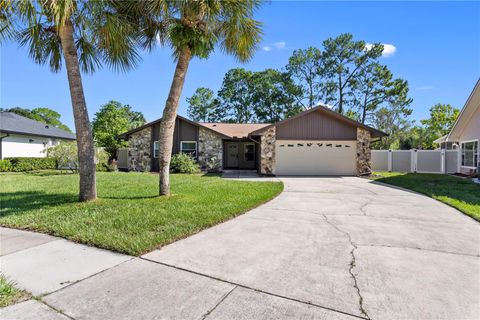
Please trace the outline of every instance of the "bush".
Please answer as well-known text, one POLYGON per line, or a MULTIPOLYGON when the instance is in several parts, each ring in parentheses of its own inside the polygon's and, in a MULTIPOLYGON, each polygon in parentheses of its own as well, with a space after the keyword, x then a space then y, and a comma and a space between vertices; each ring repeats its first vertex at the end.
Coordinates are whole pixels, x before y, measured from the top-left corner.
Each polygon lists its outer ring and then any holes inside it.
POLYGON ((109 172, 116 171, 116 161, 112 161, 112 163, 109 163, 109 154, 105 149, 101 148, 97 148, 96 151, 95 157, 96 167, 96 171, 103 172, 109 172))
POLYGON ((12 167, 12 171, 19 172, 36 170, 53 169, 57 169, 57 159, 53 157, 42 158, 26 157, 14 157, 10 158, 4 158, 9 161, 12 167))
POLYGON ((78 170, 78 165, 77 146, 75 141, 70 142, 62 142, 55 146, 51 147, 47 149, 47 155, 57 158, 57 167, 54 169, 69 169, 74 172, 78 170))
POLYGON ((200 169, 198 163, 191 156, 191 155, 184 153, 180 153, 173 156, 172 157, 170 166, 170 170, 175 173, 192 174, 200 172, 200 169))
POLYGON ((6 172, 13 171, 13 167, 10 161, 11 160, 0 160, 0 172, 6 172))

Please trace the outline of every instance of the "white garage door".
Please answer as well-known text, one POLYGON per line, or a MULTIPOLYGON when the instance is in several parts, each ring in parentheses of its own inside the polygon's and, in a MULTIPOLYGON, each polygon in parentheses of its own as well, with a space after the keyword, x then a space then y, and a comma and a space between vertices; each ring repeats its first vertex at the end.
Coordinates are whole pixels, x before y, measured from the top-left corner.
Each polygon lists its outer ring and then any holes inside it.
POLYGON ((278 140, 276 143, 276 164, 275 175, 356 175, 356 141, 302 141, 278 140))

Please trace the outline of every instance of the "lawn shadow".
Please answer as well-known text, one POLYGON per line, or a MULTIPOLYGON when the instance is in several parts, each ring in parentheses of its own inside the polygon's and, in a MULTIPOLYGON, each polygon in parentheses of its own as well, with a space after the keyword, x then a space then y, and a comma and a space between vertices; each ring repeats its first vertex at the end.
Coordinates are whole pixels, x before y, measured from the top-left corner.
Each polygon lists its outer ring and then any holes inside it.
POLYGON ((23 191, 10 193, 8 192, 0 193, 1 204, 0 211, 0 217, 2 217, 35 209, 39 209, 45 207, 51 207, 69 203, 73 203, 78 201, 78 195, 63 193, 65 194, 53 193, 47 193, 39 191, 23 191))
POLYGON ((51 169, 53 170, 39 170, 23 172, 26 174, 36 176, 47 176, 66 175, 71 175, 77 173, 70 170, 55 170, 51 169))

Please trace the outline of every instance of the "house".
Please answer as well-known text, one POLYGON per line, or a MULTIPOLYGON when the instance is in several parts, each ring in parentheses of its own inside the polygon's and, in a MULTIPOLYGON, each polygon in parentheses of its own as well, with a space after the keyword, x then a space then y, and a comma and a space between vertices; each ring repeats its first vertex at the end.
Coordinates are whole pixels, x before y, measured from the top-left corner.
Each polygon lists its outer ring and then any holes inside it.
POLYGON ((45 148, 56 145, 62 141, 70 141, 75 140, 75 135, 72 133, 19 115, 11 112, 0 112, 0 159, 11 157, 46 157, 45 148))
MULTIPOLYGON (((204 123, 192 121, 177 115, 174 133, 173 154, 182 152, 191 154, 199 163, 203 169, 217 170, 230 169, 246 169, 255 170, 264 175, 358 175, 370 173, 370 142, 387 135, 382 132, 346 117, 323 106, 318 106, 279 122, 271 124, 204 123)), ((127 156, 128 170, 139 171, 158 171, 158 137, 161 118, 120 135, 121 139, 128 141, 128 152, 127 156)))
POLYGON ((479 79, 452 128, 448 135, 446 135, 443 141, 439 141, 442 145, 455 144, 459 150, 458 173, 469 174, 469 175, 478 170, 479 164, 480 118, 480 79, 479 79))

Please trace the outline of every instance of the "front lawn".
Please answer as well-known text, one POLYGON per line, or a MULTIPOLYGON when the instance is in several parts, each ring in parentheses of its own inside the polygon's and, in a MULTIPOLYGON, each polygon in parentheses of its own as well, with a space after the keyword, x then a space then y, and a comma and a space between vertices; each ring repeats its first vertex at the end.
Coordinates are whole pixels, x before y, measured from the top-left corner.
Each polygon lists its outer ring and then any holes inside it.
POLYGON ((7 306, 21 301, 25 299, 30 296, 26 292, 16 288, 13 282, 9 281, 4 275, 0 274, 0 309, 7 306))
POLYGON ((158 198, 158 175, 143 173, 97 173, 97 185, 99 200, 87 203, 78 203, 78 174, 48 174, 10 173, 0 175, 0 195, 1 199, 0 218, 0 226, 39 231, 63 237, 75 241, 133 255, 138 255, 187 236, 243 213, 273 198, 283 190, 283 184, 279 182, 262 182, 228 181, 218 176, 200 175, 171 175, 171 186, 172 196, 165 198, 158 198))
POLYGON ((469 180, 446 175, 436 174, 402 173, 394 172, 377 172, 371 177, 377 181, 394 185, 422 193, 456 208, 464 213, 477 220, 480 221, 480 185, 476 184, 469 180))

